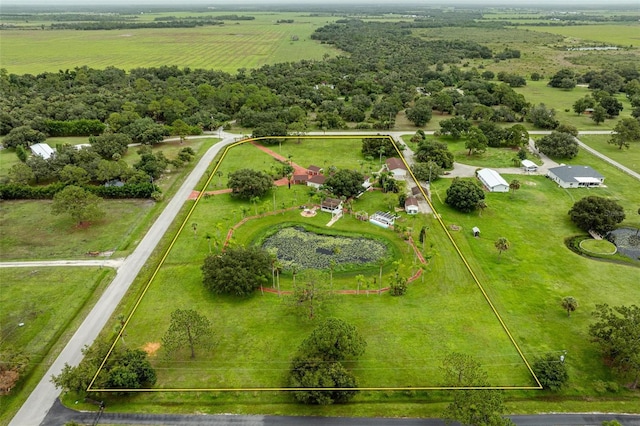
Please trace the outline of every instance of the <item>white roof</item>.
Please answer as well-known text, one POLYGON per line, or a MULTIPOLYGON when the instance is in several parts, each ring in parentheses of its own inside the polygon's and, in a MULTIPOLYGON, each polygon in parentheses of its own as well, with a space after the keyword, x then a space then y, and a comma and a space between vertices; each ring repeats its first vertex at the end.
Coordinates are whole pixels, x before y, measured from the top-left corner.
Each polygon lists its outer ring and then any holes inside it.
POLYGON ((538 166, 533 162, 527 159, 525 159, 521 161, 521 165, 526 168, 537 168, 538 166))
POLYGON ((48 144, 44 143, 37 143, 39 144, 34 144, 30 146, 30 148, 34 155, 38 155, 45 159, 45 160, 50 158, 54 153, 54 151, 48 144))
POLYGON ((502 177, 499 173, 494 170, 490 169, 481 169, 478 173, 478 175, 485 184, 490 188, 495 187, 501 185, 505 185, 508 187, 509 185, 502 177))
POLYGON ((575 180, 579 182, 580 183, 601 183, 600 179, 599 179, 592 177, 575 177, 575 180))

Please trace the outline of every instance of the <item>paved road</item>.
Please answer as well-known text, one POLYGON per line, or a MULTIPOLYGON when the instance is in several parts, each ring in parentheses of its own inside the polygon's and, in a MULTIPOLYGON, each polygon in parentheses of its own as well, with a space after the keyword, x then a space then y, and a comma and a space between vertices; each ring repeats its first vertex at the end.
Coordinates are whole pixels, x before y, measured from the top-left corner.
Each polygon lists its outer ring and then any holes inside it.
POLYGON ((108 267, 116 269, 123 265, 126 259, 124 258, 119 258, 115 259, 105 259, 101 260, 97 259, 93 260, 65 260, 43 261, 16 261, 0 262, 0 268, 32 267, 78 267, 91 266, 108 267))
POLYGON ((35 389, 12 420, 9 426, 35 426, 39 425, 60 393, 50 381, 50 376, 59 374, 63 368, 65 363, 75 366, 79 363, 82 357, 81 349, 86 345, 90 345, 104 326, 113 313, 120 301, 172 222, 213 159, 223 147, 237 140, 237 135, 232 135, 220 132, 224 139, 208 150, 160 215, 131 255, 125 259, 112 282, 44 376, 35 389))
MULTIPOLYGON (((301 424, 312 426, 443 426, 445 422, 440 419, 396 418, 303 417, 227 415, 171 415, 149 414, 131 414, 109 413, 107 408, 100 418, 100 424, 125 425, 152 425, 207 426, 297 426, 301 424)), ((616 420, 624 426, 640 426, 640 415, 608 414, 550 414, 518 416, 509 416, 517 426, 547 426, 551 425, 586 426, 600 426, 603 421, 616 420)), ((59 426, 71 420, 83 424, 91 424, 96 418, 96 413, 76 412, 65 407, 57 400, 41 426, 59 426)))

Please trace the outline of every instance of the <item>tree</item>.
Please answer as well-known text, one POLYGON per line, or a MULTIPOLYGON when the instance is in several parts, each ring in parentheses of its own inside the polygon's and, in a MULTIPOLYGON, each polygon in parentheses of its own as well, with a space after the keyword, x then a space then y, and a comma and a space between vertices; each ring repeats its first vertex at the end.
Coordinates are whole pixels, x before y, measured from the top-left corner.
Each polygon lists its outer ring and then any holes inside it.
POLYGON ((66 164, 63 168, 59 173, 59 177, 62 182, 66 184, 73 185, 82 185, 86 184, 90 181, 90 177, 88 172, 84 168, 76 166, 71 164, 66 164))
POLYGON ((120 133, 113 133, 111 134, 105 134, 98 136, 93 136, 89 138, 89 142, 91 145, 91 149, 104 159, 109 160, 113 159, 116 154, 121 156, 125 154, 128 148, 128 145, 133 141, 128 135, 120 133))
POLYGON ((574 126, 570 124, 562 123, 556 127, 555 131, 572 135, 573 137, 577 137, 579 133, 578 129, 574 126))
POLYGON ((169 135, 169 131, 165 126, 158 124, 152 119, 148 117, 136 119, 132 122, 118 130, 122 133, 130 137, 133 142, 140 143, 146 145, 152 145, 161 142, 164 138, 164 137, 169 135))
POLYGON ((539 150, 546 155, 557 158, 573 158, 578 154, 579 146, 576 140, 571 134, 558 132, 555 131, 550 134, 544 136, 536 142, 536 145, 539 150))
POLYGON ((151 148, 143 146, 138 152, 140 155, 140 160, 133 165, 135 169, 145 172, 149 176, 155 179, 159 178, 164 171, 168 163, 168 161, 161 150, 154 155, 151 151, 151 148))
POLYGON ((238 198, 249 200, 253 197, 263 197, 273 186, 272 178, 267 174, 263 172, 250 169, 241 169, 229 174, 228 187, 232 189, 231 195, 238 198))
POLYGON ((465 148, 469 150, 468 155, 472 155, 472 152, 477 153, 481 153, 485 152, 488 144, 487 138, 481 130, 476 127, 470 129, 467 136, 467 140, 465 144, 465 148))
POLYGON ((419 127, 423 126, 431 120, 432 116, 432 106, 428 98, 420 98, 413 107, 406 110, 406 115, 409 121, 411 121, 415 126, 419 127))
POLYGON ((439 123, 440 125, 440 133, 444 135, 448 134, 455 139, 459 139, 462 135, 467 133, 471 129, 472 125, 471 122, 461 117, 454 117, 450 119, 443 120, 439 123))
POLYGON ((459 178, 454 178, 448 190, 447 188, 445 202, 456 209, 463 212, 468 213, 474 210, 477 206, 479 200, 483 200, 485 196, 484 192, 480 186, 474 181, 466 180, 462 180, 459 178))
POLYGON ((612 96, 605 96, 600 99, 599 104, 601 106, 604 108, 608 117, 611 118, 618 116, 623 109, 623 104, 614 97, 612 96))
POLYGON ((186 345, 190 348, 191 359, 195 359, 195 351, 196 347, 205 348, 210 346, 213 334, 209 320, 204 316, 194 310, 189 309, 185 310, 178 309, 172 312, 170 326, 162 338, 162 344, 166 351, 170 356, 186 345))
POLYGON ((574 102, 573 106, 573 110, 575 113, 579 115, 583 114, 586 110, 590 108, 594 108, 595 104, 595 100, 591 97, 590 96, 586 96, 584 97, 579 99, 574 102))
POLYGON ((445 172, 439 165, 432 161, 425 162, 427 163, 423 163, 415 162, 411 167, 412 172, 417 179, 421 181, 435 181, 445 172))
POLYGON ((593 315, 597 321, 589 327, 589 333, 599 346, 604 359, 621 375, 632 380, 631 388, 636 390, 640 377, 640 308, 636 305, 610 307, 606 304, 597 305, 593 315))
POLYGON ((532 366, 533 371, 543 387, 552 391, 557 391, 561 389, 568 380, 569 377, 566 365, 561 357, 554 353, 549 353, 540 358, 535 359, 532 366))
POLYGON ((20 145, 27 147, 33 144, 44 142, 46 139, 46 135, 40 131, 32 129, 30 126, 21 126, 14 128, 6 135, 2 141, 3 146, 6 148, 15 148, 20 145))
POLYGON ((35 179, 35 175, 32 170, 27 164, 23 163, 17 163, 10 167, 8 174, 10 182, 12 183, 25 185, 35 179))
POLYGON ((624 147, 629 148, 630 142, 634 142, 640 140, 640 122, 633 118, 624 118, 616 124, 613 133, 608 143, 618 146, 620 150, 624 147))
POLYGON ((352 373, 345 369, 341 363, 336 361, 326 361, 314 358, 296 357, 292 362, 289 375, 289 386, 293 388, 322 388, 322 390, 313 391, 313 390, 294 391, 293 395, 296 400, 305 404, 328 405, 335 403, 344 403, 349 401, 357 392, 357 382, 352 373), (331 388, 355 388, 352 390, 336 390, 331 388))
POLYGON ((587 196, 576 202, 572 207, 568 213, 572 221, 581 229, 588 232, 593 230, 599 233, 604 234, 614 229, 616 225, 625 219, 624 209, 617 203, 613 200, 597 196, 587 196))
POLYGON ((570 317, 571 312, 575 311, 578 307, 579 306, 577 301, 574 297, 568 296, 563 298, 561 302, 561 306, 566 310, 569 317, 570 317))
POLYGON ((435 163, 442 168, 446 170, 449 170, 453 168, 454 158, 453 153, 450 152, 447 144, 436 141, 425 141, 424 143, 420 143, 418 149, 415 154, 415 159, 420 162, 425 163, 431 161, 435 163))
POLYGON ((206 288, 217 294, 232 294, 240 296, 247 296, 267 282, 271 274, 271 260, 269 255, 266 251, 256 247, 231 247, 221 254, 212 254, 207 256, 202 267, 203 275, 203 282, 206 288))
POLYGON ((499 259, 502 253, 510 248, 510 244, 508 240, 504 237, 500 237, 494 244, 499 253, 499 259))
POLYGON ((538 105, 531 108, 526 117, 529 122, 533 123, 535 127, 546 129, 553 129, 558 126, 558 122, 555 118, 555 110, 547 108, 544 103, 538 105))
POLYGON ((591 114, 591 119, 598 125, 605 121, 607 114, 605 108, 598 104, 594 108, 592 115, 591 114))
POLYGON ((319 271, 311 270, 304 270, 301 275, 301 279, 297 281, 302 283, 295 286, 291 297, 292 304, 302 312, 310 319, 313 319, 321 308, 323 303, 327 298, 329 294, 326 283, 326 276, 319 271))
MULTIPOLYGON (((509 419, 501 417, 506 409, 504 405, 502 393, 496 390, 484 389, 476 390, 458 390, 453 393, 453 400, 446 408, 443 413, 443 417, 447 423, 458 422, 464 425, 513 425, 509 419)), ((442 371, 446 385, 458 387, 487 386, 487 373, 482 370, 479 362, 469 355, 458 353, 452 353, 447 355, 443 361, 442 371)))
POLYGON ((349 198, 353 197, 364 191, 363 185, 364 179, 363 174, 355 170, 341 169, 336 172, 325 180, 325 185, 330 191, 330 192, 339 197, 343 196, 349 198))
POLYGON ((0 351, 0 388, 4 391, 12 389, 19 380, 29 364, 29 356, 24 349, 18 349, 5 343, 0 351))
POLYGON ((103 199, 77 186, 71 185, 54 195, 52 206, 52 212, 54 215, 65 214, 69 214, 73 220, 80 225, 87 221, 98 220, 106 214, 101 205, 103 199))
POLYGON ((529 133, 523 125, 519 124, 516 124, 511 127, 504 130, 504 145, 511 147, 524 147, 528 145, 529 141, 529 133))
POLYGON ((360 335, 355 327, 340 319, 334 318, 327 318, 320 323, 302 343, 299 348, 298 352, 309 358, 315 358, 326 361, 339 361, 360 356, 364 353, 366 346, 366 342, 360 335))
POLYGON ((191 133, 191 127, 187 123, 180 119, 174 121, 171 125, 172 133, 180 137, 180 143, 184 143, 185 138, 191 133))
POLYGON ((107 386, 111 388, 130 389, 138 389, 155 384, 156 380, 156 373, 148 359, 145 351, 138 349, 126 349, 118 358, 109 369, 108 373, 107 386))
POLYGON ((520 180, 514 179, 510 182, 509 187, 512 193, 512 196, 519 188, 520 190, 521 185, 519 181, 520 180))
POLYGON ((577 79, 575 73, 572 69, 568 68, 564 68, 555 73, 550 80, 548 85, 555 88, 569 89, 573 89, 577 83, 577 79))

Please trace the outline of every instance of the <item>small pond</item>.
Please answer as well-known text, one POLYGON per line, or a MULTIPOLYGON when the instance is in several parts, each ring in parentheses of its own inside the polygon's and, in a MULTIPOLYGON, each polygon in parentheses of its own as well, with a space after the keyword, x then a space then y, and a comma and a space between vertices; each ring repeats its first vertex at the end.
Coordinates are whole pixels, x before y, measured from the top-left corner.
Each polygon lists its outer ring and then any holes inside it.
POLYGON ((640 259, 640 234, 637 229, 629 228, 619 228, 608 233, 606 238, 617 246, 618 252, 626 256, 635 260, 640 259))
POLYGON ((341 266, 349 265, 370 264, 387 255, 387 248, 383 243, 369 238, 359 237, 332 236, 317 234, 298 227, 288 227, 280 230, 266 239, 262 246, 266 251, 276 252, 277 257, 284 265, 285 269, 290 269, 293 264, 302 269, 312 269, 321 270, 330 268, 332 259, 338 269, 345 269, 341 266))

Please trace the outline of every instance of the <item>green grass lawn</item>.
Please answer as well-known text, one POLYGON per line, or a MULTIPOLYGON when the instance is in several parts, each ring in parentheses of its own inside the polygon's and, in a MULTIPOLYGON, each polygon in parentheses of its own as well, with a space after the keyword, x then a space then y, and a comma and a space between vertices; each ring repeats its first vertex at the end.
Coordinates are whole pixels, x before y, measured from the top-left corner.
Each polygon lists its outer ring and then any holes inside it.
POLYGON ((115 275, 113 270, 94 267, 78 268, 53 268, 34 267, 30 268, 4 268, 0 269, 0 318, 0 328, 1 332, 0 349, 11 347, 21 348, 29 357, 29 364, 24 374, 25 379, 20 382, 9 396, 0 396, 0 423, 6 424, 28 396, 59 352, 70 338, 79 324, 102 291, 115 275))
POLYGON ((626 25, 622 24, 586 25, 555 26, 549 27, 522 27, 523 30, 529 30, 535 32, 541 32, 553 34, 557 34, 570 39, 576 39, 583 42, 609 43, 613 45, 619 45, 624 47, 637 46, 637 35, 640 30, 640 25, 636 22, 626 25))
POLYGON ((580 135, 579 139, 587 145, 614 160, 636 172, 640 173, 640 143, 631 141, 630 148, 619 149, 616 145, 609 144, 608 140, 612 137, 608 135, 580 135))
POLYGON ((589 239, 581 242, 580 247, 585 250, 592 253, 608 255, 612 255, 615 253, 616 249, 615 245, 610 242, 606 240, 599 240, 589 239))
POLYGON ((148 200, 108 200, 103 203, 107 213, 104 218, 89 226, 79 228, 73 220, 65 215, 55 216, 50 211, 51 201, 37 200, 22 200, 20 201, 5 201, 0 204, 0 259, 5 260, 34 259, 75 259, 85 257, 88 251, 115 251, 114 257, 125 255, 132 250, 140 237, 136 231, 141 222, 147 218, 155 203, 148 200))
MULTIPOLYGON (((325 54, 335 56, 337 51, 333 48, 310 39, 310 35, 317 28, 339 18, 330 16, 304 16, 298 13, 250 13, 257 18, 252 21, 228 21, 223 25, 191 28, 107 30, 92 31, 23 29, 3 32, 3 47, 0 57, 0 61, 9 72, 19 74, 63 70, 85 65, 94 68, 113 66, 127 70, 138 67, 152 67, 176 65, 182 67, 214 69, 234 73, 241 68, 256 68, 265 64, 292 62, 302 59, 322 59, 325 54), (276 20, 294 19, 294 24, 277 24, 276 20), (291 41, 294 36, 298 37, 298 41, 291 41)), ((208 13, 214 15, 221 13, 208 13)))

